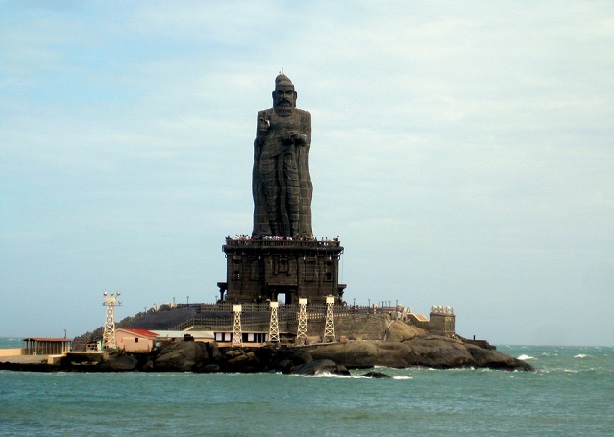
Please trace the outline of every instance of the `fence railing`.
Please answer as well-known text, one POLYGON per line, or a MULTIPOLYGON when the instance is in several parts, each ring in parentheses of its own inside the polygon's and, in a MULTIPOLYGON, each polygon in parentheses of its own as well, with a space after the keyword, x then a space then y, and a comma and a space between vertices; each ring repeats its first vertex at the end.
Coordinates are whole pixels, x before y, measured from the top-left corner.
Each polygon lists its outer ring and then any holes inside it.
POLYGON ((340 241, 335 239, 331 240, 324 239, 318 240, 280 239, 265 239, 255 240, 243 238, 226 238, 226 246, 247 247, 251 246, 256 247, 307 247, 311 248, 316 247, 340 247, 340 241))
MULTIPOLYGON (((233 304, 227 303, 219 304, 200 304, 200 312, 219 313, 219 316, 194 316, 171 329, 180 330, 196 326, 215 328, 227 328, 232 329, 233 323, 233 304)), ((270 324, 270 304, 242 304, 241 310, 241 324, 243 329, 270 324)), ((392 307, 377 308, 366 306, 352 306, 336 305, 333 309, 334 318, 367 317, 372 314, 379 314, 388 313, 396 309, 392 307)), ((278 324, 297 323, 300 306, 293 304, 280 304, 278 308, 278 324)), ((327 312, 327 304, 315 304, 306 306, 308 320, 324 320, 327 312)))
MULTIPOLYGON (((333 310, 335 314, 341 315, 364 314, 374 314, 382 312, 388 312, 395 311, 397 308, 390 306, 379 307, 363 306, 335 305, 333 310)), ((200 312, 233 312, 233 303, 224 302, 216 304, 195 304, 190 306, 198 306, 200 312)), ((252 303, 241 303, 241 309, 242 313, 255 312, 270 312, 270 305, 267 303, 256 304, 252 303)), ((308 313, 326 313, 327 308, 326 304, 308 304, 306 308, 308 313)), ((285 312, 299 312, 299 304, 286 304, 280 303, 278 309, 278 313, 285 312)), ((186 306, 184 303, 177 306, 186 306)))

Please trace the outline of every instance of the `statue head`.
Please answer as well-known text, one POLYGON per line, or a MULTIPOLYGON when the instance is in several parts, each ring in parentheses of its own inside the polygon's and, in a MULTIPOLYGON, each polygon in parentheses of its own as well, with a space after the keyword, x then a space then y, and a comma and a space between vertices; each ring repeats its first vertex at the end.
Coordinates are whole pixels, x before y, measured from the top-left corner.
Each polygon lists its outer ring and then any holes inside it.
POLYGON ((283 74, 277 76, 275 83, 275 89, 272 94, 273 100, 273 107, 276 109, 290 109, 296 107, 297 94, 293 84, 289 78, 283 74))

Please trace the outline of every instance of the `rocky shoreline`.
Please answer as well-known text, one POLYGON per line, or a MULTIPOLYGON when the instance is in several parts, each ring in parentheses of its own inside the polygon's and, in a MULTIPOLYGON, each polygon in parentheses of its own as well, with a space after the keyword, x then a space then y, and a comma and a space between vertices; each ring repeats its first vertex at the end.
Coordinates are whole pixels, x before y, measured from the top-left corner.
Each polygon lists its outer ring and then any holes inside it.
MULTIPOLYGON (((280 372, 286 374, 313 375, 323 372, 341 375, 349 375, 349 370, 379 367, 404 368, 416 366, 437 369, 468 368, 486 368, 510 371, 534 371, 533 367, 524 361, 492 349, 480 347, 458 339, 433 335, 419 335, 405 340, 380 341, 358 340, 297 347, 287 347, 275 345, 253 348, 220 348, 215 342, 205 343, 190 341, 179 342, 148 354, 130 354, 120 352, 92 361, 91 357, 78 359, 87 355, 69 354, 61 359, 58 365, 39 364, 0 363, 0 369, 22 371, 59 372, 183 372, 206 373, 247 373, 280 372)), ((381 376, 378 372, 368 376, 381 376)))

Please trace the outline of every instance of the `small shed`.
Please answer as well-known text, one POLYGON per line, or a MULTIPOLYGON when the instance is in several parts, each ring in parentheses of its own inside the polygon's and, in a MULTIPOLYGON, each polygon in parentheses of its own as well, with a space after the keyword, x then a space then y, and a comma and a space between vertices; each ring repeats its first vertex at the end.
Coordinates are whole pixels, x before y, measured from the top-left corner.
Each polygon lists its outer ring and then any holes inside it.
POLYGON ((27 338, 22 340, 23 344, 22 353, 26 355, 39 355, 62 354, 70 351, 71 347, 72 341, 67 338, 40 338, 36 337, 34 338, 27 338))
POLYGON ((158 334, 155 332, 139 328, 117 328, 115 334, 118 347, 128 352, 150 352, 153 348, 158 334))

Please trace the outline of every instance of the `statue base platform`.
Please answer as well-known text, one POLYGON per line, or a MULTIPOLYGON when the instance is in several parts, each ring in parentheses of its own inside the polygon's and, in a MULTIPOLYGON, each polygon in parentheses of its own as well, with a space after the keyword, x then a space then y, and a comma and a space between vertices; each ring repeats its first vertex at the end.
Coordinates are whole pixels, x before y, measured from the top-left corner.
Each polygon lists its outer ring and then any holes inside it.
POLYGON ((311 304, 326 303, 326 296, 334 296, 336 304, 341 304, 346 285, 338 283, 339 259, 344 250, 338 239, 321 241, 315 240, 265 239, 260 240, 227 238, 222 248, 227 257, 227 282, 218 282, 221 300, 233 303, 262 303, 268 300, 275 301, 281 300, 288 304, 297 304, 299 298, 307 298, 311 304))

